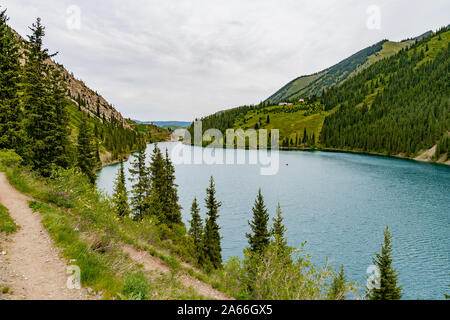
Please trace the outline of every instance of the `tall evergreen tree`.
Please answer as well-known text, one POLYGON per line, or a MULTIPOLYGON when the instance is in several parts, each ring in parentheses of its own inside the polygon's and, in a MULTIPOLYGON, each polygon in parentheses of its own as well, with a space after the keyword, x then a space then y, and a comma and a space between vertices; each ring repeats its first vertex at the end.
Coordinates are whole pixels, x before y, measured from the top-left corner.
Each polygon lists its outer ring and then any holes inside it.
POLYGON ((18 86, 20 74, 19 50, 13 33, 7 25, 8 17, 5 10, 0 11, 0 149, 15 149, 18 153, 23 154, 23 134, 21 124, 21 111, 18 92, 18 86))
POLYGON ((304 129, 303 140, 301 141, 305 144, 306 143, 308 139, 306 127, 304 129))
POLYGON ((149 169, 149 173, 150 187, 148 190, 147 196, 149 204, 150 213, 158 218, 161 223, 166 223, 167 221, 165 214, 166 212, 165 208, 168 197, 167 192, 167 182, 165 178, 166 174, 165 170, 166 166, 166 162, 160 149, 157 145, 155 145, 151 157, 149 169))
POLYGON ((217 200, 215 195, 216 191, 213 177, 210 177, 210 186, 206 189, 207 195, 205 199, 207 211, 207 218, 205 224, 204 236, 202 240, 202 244, 203 250, 200 261, 207 269, 211 267, 215 269, 222 269, 221 243, 221 239, 217 220, 219 216, 218 211, 221 205, 221 203, 217 200))
POLYGON ((203 225, 201 217, 199 213, 200 209, 197 202, 197 198, 194 198, 191 208, 190 212, 191 212, 190 228, 188 233, 190 237, 191 237, 193 241, 196 258, 197 262, 202 252, 202 243, 203 229, 203 225))
POLYGON ((252 252, 262 254, 268 245, 270 241, 270 233, 268 229, 269 214, 268 214, 260 188, 258 194, 253 208, 253 220, 249 222, 252 232, 252 234, 247 233, 246 236, 249 240, 250 248, 252 252))
POLYGON ((49 54, 47 49, 43 48, 43 38, 45 35, 45 29, 41 22, 40 18, 39 17, 30 29, 32 35, 28 36, 29 42, 25 50, 26 58, 26 62, 24 68, 24 87, 23 94, 26 123, 25 127, 27 135, 28 145, 28 149, 25 158, 30 164, 44 176, 49 176, 52 168, 56 165, 67 166, 66 148, 68 143, 68 135, 69 131, 64 128, 67 126, 66 103, 62 90, 60 77, 56 74, 53 75, 47 60, 57 54, 49 54))
POLYGON ((380 287, 369 290, 368 295, 369 299, 374 300, 397 300, 401 298, 402 294, 401 295, 402 288, 398 284, 398 274, 392 265, 393 261, 392 254, 391 235, 389 230, 387 225, 384 234, 384 245, 382 245, 381 253, 379 254, 377 253, 375 258, 373 258, 373 263, 379 268, 380 274, 380 287))
POLYGON ((92 130, 86 118, 84 118, 81 122, 79 129, 77 150, 78 152, 78 166, 81 170, 89 179, 92 184, 95 184, 96 178, 96 174, 95 170, 96 168, 95 149, 94 138, 92 130))
POLYGON ((163 212, 165 220, 170 224, 178 224, 182 223, 181 212, 181 207, 178 203, 179 198, 177 188, 178 186, 175 182, 175 169, 169 157, 167 148, 166 147, 165 162, 164 171, 165 193, 165 200, 163 204, 163 212))
POLYGON ((145 148, 141 148, 138 152, 132 164, 132 168, 128 169, 131 175, 130 181, 134 184, 132 184, 131 197, 131 202, 135 219, 141 219, 148 211, 148 201, 147 197, 150 187, 149 173, 145 162, 146 158, 145 152, 145 148))
POLYGON ((124 169, 124 165, 121 161, 120 165, 115 182, 114 190, 113 195, 113 202, 116 212, 120 216, 118 217, 123 217, 128 215, 130 211, 128 201, 128 193, 126 187, 126 183, 124 169))
POLYGON ((276 217, 273 218, 273 224, 271 232, 277 245, 284 248, 287 246, 287 242, 285 238, 286 227, 284 226, 281 208, 279 203, 278 202, 276 213, 276 217))
POLYGON ((344 267, 345 266, 341 265, 340 272, 334 278, 328 295, 330 299, 337 300, 345 300, 346 288, 346 277, 344 271, 344 267))

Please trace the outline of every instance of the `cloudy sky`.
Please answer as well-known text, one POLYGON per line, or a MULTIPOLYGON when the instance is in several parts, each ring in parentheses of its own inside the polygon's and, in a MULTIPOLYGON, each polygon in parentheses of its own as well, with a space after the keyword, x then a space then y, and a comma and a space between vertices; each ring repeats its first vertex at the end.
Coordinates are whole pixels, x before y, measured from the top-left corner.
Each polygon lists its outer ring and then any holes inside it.
POLYGON ((401 0, 370 1, 350 0, 321 1, 317 0, 150 0, 69 0, 0 0, 0 5, 7 8, 11 18, 10 25, 24 37, 28 32, 27 28, 39 15, 47 29, 46 46, 52 51, 60 51, 56 59, 93 89, 98 91, 126 117, 143 120, 190 120, 226 108, 263 101, 283 85, 297 76, 317 72, 382 39, 399 40, 418 35, 430 29, 434 30, 450 23, 450 0, 421 1, 401 0))

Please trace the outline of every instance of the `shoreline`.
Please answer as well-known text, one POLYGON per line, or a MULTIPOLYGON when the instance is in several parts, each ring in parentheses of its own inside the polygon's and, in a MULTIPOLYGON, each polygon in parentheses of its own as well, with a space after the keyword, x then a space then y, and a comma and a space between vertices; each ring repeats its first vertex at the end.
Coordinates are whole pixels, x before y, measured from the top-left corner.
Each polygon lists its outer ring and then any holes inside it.
MULTIPOLYGON (((279 151, 287 151, 291 152, 295 151, 306 152, 317 152, 315 151, 323 152, 346 153, 365 155, 375 156, 395 159, 399 159, 412 161, 420 163, 425 163, 446 166, 450 166, 450 159, 444 162, 434 161, 427 159, 418 159, 404 156, 400 155, 390 155, 381 153, 364 151, 350 150, 330 148, 300 148, 280 147, 279 151)), ((117 159, 101 164, 103 165, 96 170, 98 171, 106 167, 114 165, 121 162, 129 159, 129 158, 136 150, 130 152, 130 154, 125 157, 121 159, 117 159)), ((183 143, 179 140, 167 139, 157 142, 151 142, 146 144, 165 142, 171 143, 178 142, 183 143)), ((250 148, 238 148, 241 149, 250 150, 250 148)), ((193 143, 189 145, 194 146, 193 143)), ((223 149, 227 149, 224 146, 223 149)))
MULTIPOLYGON (((450 157, 446 162, 435 161, 428 159, 417 159, 420 155, 413 158, 401 155, 400 154, 396 155, 389 155, 384 153, 365 151, 351 150, 347 149, 327 148, 322 147, 310 148, 304 148, 280 147, 278 151, 298 151, 313 152, 318 151, 325 152, 348 153, 366 155, 376 156, 395 159, 399 159, 408 160, 421 163, 426 163, 446 166, 450 166, 450 157)), ((246 147, 244 148, 238 148, 241 149, 250 150, 250 148, 246 147)), ((182 142, 180 141, 166 141, 169 142, 182 142)), ((195 144, 187 144, 193 146, 195 144)), ((226 149, 226 147, 222 147, 222 149, 226 149)), ((203 145, 202 148, 206 148, 203 145)), ((259 150, 257 149, 251 149, 254 150, 259 150)), ((237 147, 233 149, 238 149, 237 147)))
POLYGON ((450 166, 450 159, 444 162, 435 161, 427 159, 420 159, 399 155, 390 155, 382 153, 366 151, 350 150, 343 149, 327 148, 288 148, 282 147, 284 148, 280 148, 280 151, 305 151, 309 152, 320 151, 325 152, 346 153, 376 156, 388 158, 408 160, 421 163, 437 164, 438 165, 450 166))

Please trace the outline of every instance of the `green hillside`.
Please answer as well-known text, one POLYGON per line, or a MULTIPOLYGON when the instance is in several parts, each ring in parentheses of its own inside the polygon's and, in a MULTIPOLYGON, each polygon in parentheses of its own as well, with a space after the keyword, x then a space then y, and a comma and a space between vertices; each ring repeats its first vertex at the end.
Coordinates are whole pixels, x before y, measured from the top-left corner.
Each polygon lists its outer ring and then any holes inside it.
POLYGON ((379 61, 338 87, 329 90, 321 97, 326 110, 337 110, 325 120, 320 141, 325 147, 415 157, 437 145, 437 152, 432 152, 431 156, 442 161, 447 159, 448 134, 450 130, 450 78, 449 74, 450 60, 450 32, 447 28, 426 37, 406 50, 402 50, 392 57, 379 61))
POLYGON ((299 77, 290 82, 266 100, 272 103, 278 103, 282 101, 294 101, 312 95, 320 95, 323 89, 338 85, 347 79, 368 67, 374 63, 384 58, 394 55, 402 49, 412 44, 415 40, 408 40, 400 42, 395 42, 383 40, 370 47, 364 49, 356 53, 348 58, 329 68, 314 74, 299 77))

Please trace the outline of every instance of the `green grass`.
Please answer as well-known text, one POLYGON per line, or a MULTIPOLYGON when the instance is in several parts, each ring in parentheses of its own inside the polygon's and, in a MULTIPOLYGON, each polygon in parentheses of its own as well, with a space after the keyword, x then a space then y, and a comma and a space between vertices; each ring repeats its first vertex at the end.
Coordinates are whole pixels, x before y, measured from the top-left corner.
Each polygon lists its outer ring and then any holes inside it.
POLYGON ((327 113, 323 111, 315 111, 301 110, 294 112, 289 112, 290 108, 298 107, 298 105, 293 106, 286 106, 282 108, 287 112, 273 112, 281 107, 277 106, 271 106, 258 110, 249 111, 245 116, 245 122, 242 118, 235 121, 234 129, 240 128, 244 129, 254 128, 256 123, 260 123, 259 119, 262 118, 262 126, 259 128, 268 130, 277 129, 280 131, 280 139, 282 140, 286 137, 291 138, 295 141, 296 135, 303 137, 305 127, 309 136, 310 136, 314 133, 317 140, 322 129, 323 123, 327 113), (270 123, 267 125, 267 114, 270 118, 270 123))
POLYGON ((383 43, 381 51, 375 53, 368 57, 367 61, 362 65, 355 70, 351 75, 351 76, 355 75, 359 72, 367 68, 373 64, 385 58, 387 58, 396 54, 401 50, 406 48, 415 42, 412 40, 409 40, 401 42, 387 41, 383 43))
POLYGON ((72 260, 81 269, 81 281, 84 286, 92 287, 96 291, 104 291, 106 298, 114 297, 120 292, 124 284, 124 278, 119 275, 129 268, 133 268, 130 262, 125 259, 119 250, 113 249, 104 253, 97 252, 93 250, 87 241, 82 240, 81 233, 74 230, 73 225, 76 224, 76 219, 64 212, 39 202, 31 201, 30 206, 35 212, 39 212, 43 217, 42 222, 44 226, 48 231, 52 239, 58 247, 62 248, 62 252, 68 262, 72 260))
POLYGON ((434 60, 439 52, 443 49, 448 46, 448 44, 450 41, 450 31, 442 32, 439 36, 434 36, 426 43, 421 44, 418 49, 420 50, 424 50, 425 52, 425 56, 425 57, 422 61, 417 64, 416 68, 423 64, 424 63, 429 62, 434 60), (425 50, 426 48, 426 44, 428 44, 429 51, 426 51, 425 50), (440 36, 441 40, 439 37, 440 36))
POLYGON ((144 297, 148 299, 204 299, 192 289, 184 287, 176 277, 181 272, 186 272, 212 285, 215 281, 208 275, 194 270, 181 261, 192 262, 182 237, 177 234, 178 231, 162 230, 151 218, 138 222, 128 218, 120 219, 116 216, 108 198, 90 185, 84 176, 73 170, 62 171, 51 180, 42 179, 26 168, 13 166, 7 168, 6 175, 12 185, 20 191, 38 200, 30 203, 31 208, 42 215, 42 221, 56 245, 60 247, 68 265, 72 259, 76 260, 75 264, 80 267, 83 286, 90 287, 97 291, 103 291, 105 299, 135 299, 144 297), (171 269, 171 274, 163 274, 156 272, 144 272, 142 265, 129 258, 122 250, 123 244, 130 244, 164 261, 171 269), (138 285, 135 282, 143 276, 145 281, 138 285))
POLYGON ((0 205, 0 234, 2 233, 9 234, 13 233, 17 231, 19 227, 15 224, 14 220, 10 217, 8 209, 1 204, 0 205))

